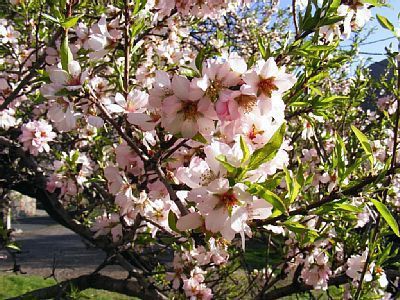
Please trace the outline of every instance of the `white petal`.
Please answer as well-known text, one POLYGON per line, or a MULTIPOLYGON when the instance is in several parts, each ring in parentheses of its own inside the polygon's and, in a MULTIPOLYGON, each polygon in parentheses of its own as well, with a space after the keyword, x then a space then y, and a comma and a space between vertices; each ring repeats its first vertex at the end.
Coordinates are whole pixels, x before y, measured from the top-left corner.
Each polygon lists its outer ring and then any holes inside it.
POLYGON ((66 71, 59 69, 54 69, 49 71, 49 75, 50 79, 53 83, 64 85, 69 81, 70 77, 70 76, 66 71))
POLYGON ((81 68, 78 62, 73 60, 68 64, 68 68, 69 74, 73 77, 78 77, 81 73, 81 68))

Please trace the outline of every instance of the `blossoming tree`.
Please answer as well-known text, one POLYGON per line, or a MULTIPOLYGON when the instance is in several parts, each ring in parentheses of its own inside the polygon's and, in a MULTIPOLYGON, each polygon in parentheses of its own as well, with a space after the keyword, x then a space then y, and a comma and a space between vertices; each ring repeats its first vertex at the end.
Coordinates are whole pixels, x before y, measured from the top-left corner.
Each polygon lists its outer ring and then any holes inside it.
MULTIPOLYGON (((293 0, 290 11, 281 8, 278 1, 223 0, 93 1, 65 0, 14 0, 2 6, 0 24, 0 155, 2 196, 12 189, 37 198, 53 218, 108 254, 107 259, 94 272, 30 294, 37 297, 51 297, 75 288, 84 289, 90 287, 108 289, 147 299, 272 299, 304 294, 341 299, 389 299, 398 295, 398 228, 396 212, 399 207, 400 178, 398 174, 399 73, 395 53, 388 51, 388 70, 380 79, 372 78, 363 64, 350 72, 350 66, 357 66, 357 46, 364 38, 362 30, 374 7, 384 5, 377 0, 293 0), (112 279, 100 271, 109 264, 116 264, 127 271, 127 280, 112 279), (351 48, 341 48, 343 39, 352 42, 351 48)), ((378 15, 378 20, 386 30, 396 31, 390 20, 378 15)))

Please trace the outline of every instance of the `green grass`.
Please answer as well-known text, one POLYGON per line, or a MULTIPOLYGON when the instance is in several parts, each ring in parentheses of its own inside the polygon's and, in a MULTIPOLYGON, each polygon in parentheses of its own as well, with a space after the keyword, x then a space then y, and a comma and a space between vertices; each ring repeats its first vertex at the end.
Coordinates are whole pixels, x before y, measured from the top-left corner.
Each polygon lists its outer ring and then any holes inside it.
MULTIPOLYGON (((54 279, 44 279, 40 276, 24 275, 0 275, 0 300, 7 299, 7 298, 19 296, 25 293, 33 290, 50 286, 56 283, 54 279)), ((108 300, 117 300, 138 299, 136 298, 130 297, 116 293, 100 290, 89 289, 81 292, 75 292, 70 295, 72 299, 85 299, 108 300)))

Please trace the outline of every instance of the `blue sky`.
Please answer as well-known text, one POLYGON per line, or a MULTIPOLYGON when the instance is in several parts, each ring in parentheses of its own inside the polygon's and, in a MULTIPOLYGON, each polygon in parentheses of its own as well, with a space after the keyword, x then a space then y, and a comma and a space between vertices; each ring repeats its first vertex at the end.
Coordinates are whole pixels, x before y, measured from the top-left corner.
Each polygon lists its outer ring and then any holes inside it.
MULTIPOLYGON (((371 28, 376 30, 372 33, 368 39, 368 42, 376 41, 392 37, 393 36, 391 32, 381 27, 376 20, 375 15, 378 14, 382 15, 386 17, 393 23, 395 27, 400 27, 397 16, 400 12, 400 0, 389 0, 388 2, 391 7, 387 7, 375 8, 372 9, 373 20, 366 24, 367 30, 371 28)), ((365 45, 361 45, 360 52, 364 52, 378 54, 382 55, 362 54, 364 58, 370 57, 373 62, 383 60, 385 57, 385 46, 388 47, 392 43, 397 50, 397 41, 394 37, 392 39, 365 45)), ((292 2, 291 0, 281 0, 281 7, 284 8, 290 6, 292 2)))

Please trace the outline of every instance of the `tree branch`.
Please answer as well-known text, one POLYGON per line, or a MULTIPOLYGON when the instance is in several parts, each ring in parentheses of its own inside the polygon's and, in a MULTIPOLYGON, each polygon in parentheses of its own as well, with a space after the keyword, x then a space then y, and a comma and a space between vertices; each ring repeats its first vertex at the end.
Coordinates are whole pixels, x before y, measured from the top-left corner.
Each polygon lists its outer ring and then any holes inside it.
MULTIPOLYGON (((277 288, 267 293, 262 295, 259 299, 267 300, 271 300, 278 299, 294 294, 310 291, 315 287, 308 285, 302 283, 294 282, 293 283, 282 287, 277 288)), ((342 285, 348 283, 352 281, 346 274, 342 274, 335 277, 331 277, 328 282, 328 286, 337 286, 342 285)), ((385 270, 385 274, 390 280, 394 280, 400 276, 399 272, 395 270, 385 270)))
MULTIPOLYGON (((372 183, 380 176, 378 175, 374 176, 369 176, 364 178, 357 184, 341 191, 333 191, 328 195, 325 196, 320 200, 307 205, 304 207, 296 209, 291 211, 286 215, 280 215, 276 217, 262 221, 257 221, 257 224, 262 225, 270 224, 274 224, 278 221, 282 221, 291 216, 301 215, 305 215, 309 214, 310 210, 314 209, 340 198, 342 196, 349 196, 358 194, 363 188, 372 183)), ((389 174, 399 168, 400 166, 398 163, 392 168, 394 169, 389 169, 388 174, 389 174)))

